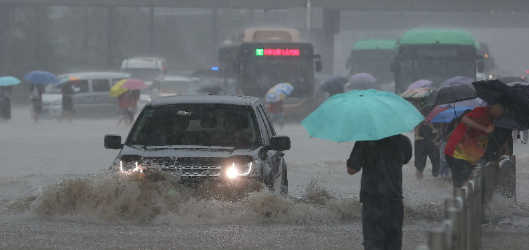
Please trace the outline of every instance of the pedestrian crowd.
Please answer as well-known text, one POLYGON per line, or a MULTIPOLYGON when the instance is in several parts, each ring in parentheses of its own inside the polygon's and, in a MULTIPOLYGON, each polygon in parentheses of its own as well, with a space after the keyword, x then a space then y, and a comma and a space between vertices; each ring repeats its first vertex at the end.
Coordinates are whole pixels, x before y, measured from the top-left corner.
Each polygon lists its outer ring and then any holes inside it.
MULTIPOLYGON (((74 102, 75 92, 89 92, 88 84, 76 77, 64 75, 58 77, 49 72, 43 71, 32 71, 23 77, 29 84, 28 92, 30 104, 31 115, 34 123, 38 123, 41 118, 51 114, 51 107, 43 107, 43 94, 47 91, 54 93, 58 93, 60 89, 61 98, 56 100, 61 102, 61 112, 59 118, 59 123, 67 119, 70 123, 76 114, 74 102)), ((140 89, 148 88, 142 80, 127 78, 113 84, 111 91, 109 93, 110 97, 117 97, 119 109, 116 113, 119 115, 118 126, 122 121, 126 125, 131 125, 138 110, 138 102, 140 98, 140 89)), ((0 77, 0 123, 5 122, 11 119, 11 101, 13 90, 13 86, 20 84, 20 80, 11 76, 0 77)), ((105 86, 105 82, 99 82, 92 82, 94 90, 96 89, 105 91, 110 86, 105 86)), ((98 96, 93 95, 96 101, 98 96)))
MULTIPOLYGON (((520 136, 518 131, 529 127, 529 95, 524 95, 524 91, 518 91, 514 88, 528 88, 527 84, 515 83, 508 85, 498 80, 489 80, 477 82, 471 79, 467 82, 455 84, 449 81, 467 81, 462 77, 454 77, 441 84, 439 89, 433 89, 434 83, 428 80, 420 80, 410 84, 410 88, 401 95, 415 110, 422 118, 413 123, 413 127, 386 136, 370 137, 365 135, 375 135, 401 125, 403 113, 407 114, 414 111, 401 109, 399 114, 393 114, 387 107, 399 110, 394 103, 388 104, 383 108, 377 109, 376 105, 381 102, 381 98, 368 102, 370 96, 376 94, 375 90, 364 90, 355 87, 352 92, 345 91, 338 77, 322 84, 320 90, 329 93, 329 98, 318 109, 301 122, 311 136, 338 141, 356 141, 346 164, 347 173, 352 175, 361 171, 360 201, 362 205, 362 221, 364 240, 364 249, 401 249, 403 219, 402 166, 410 161, 413 152, 416 180, 422 180, 429 158, 431 165, 431 175, 435 178, 441 177, 446 180, 451 180, 453 188, 460 188, 470 179, 472 171, 479 160, 499 162, 501 155, 511 155, 513 151, 513 141, 520 136), (355 113, 336 113, 336 109, 347 109, 346 102, 352 103, 350 109, 355 113), (356 107, 368 107, 373 111, 364 116, 357 115, 364 112, 356 107), (413 146, 409 138, 400 133, 413 131, 413 146), (358 127, 354 121, 366 121, 370 126, 358 127), (380 125, 376 124, 377 116, 383 117, 380 125), (342 135, 346 133, 355 134, 347 138, 342 135), (343 126, 351 131, 336 129, 343 126), (344 117, 340 119, 328 119, 335 116, 344 117), (381 127, 382 131, 372 128, 381 127), (502 123, 515 125, 501 125, 502 123)), ((482 217, 482 224, 488 222, 482 217)))

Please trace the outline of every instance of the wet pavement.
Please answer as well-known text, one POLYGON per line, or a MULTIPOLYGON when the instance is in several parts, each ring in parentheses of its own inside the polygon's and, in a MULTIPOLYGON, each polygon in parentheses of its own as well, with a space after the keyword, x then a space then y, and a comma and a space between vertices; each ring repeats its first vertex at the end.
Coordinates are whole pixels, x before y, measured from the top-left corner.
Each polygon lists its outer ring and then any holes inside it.
MULTIPOLYGON (((249 249, 362 249, 362 239, 359 197, 360 175, 350 176, 345 172, 345 163, 354 143, 338 143, 310 138, 300 124, 289 124, 276 133, 291 136, 293 149, 285 153, 289 171, 290 196, 286 198, 270 193, 254 183, 239 184, 235 189, 229 186, 205 186, 194 191, 177 186, 172 181, 160 182, 139 181, 133 178, 113 175, 105 172, 118 151, 103 149, 103 134, 116 133, 126 137, 129 127, 116 126, 117 119, 75 120, 71 123, 43 119, 40 124, 33 124, 25 107, 14 109, 12 121, 0 125, 0 157, 2 161, 0 183, 0 249, 249 249)), ((516 144, 518 184, 518 204, 497 197, 486 211, 492 223, 484 228, 483 249, 526 249, 529 240, 525 236, 529 231, 529 158, 527 145, 516 144)), ((427 231, 443 219, 442 200, 451 194, 451 183, 428 174, 432 166, 427 166, 424 180, 416 181, 413 161, 403 167, 405 213, 403 249, 414 249, 420 244, 427 242, 427 231)))

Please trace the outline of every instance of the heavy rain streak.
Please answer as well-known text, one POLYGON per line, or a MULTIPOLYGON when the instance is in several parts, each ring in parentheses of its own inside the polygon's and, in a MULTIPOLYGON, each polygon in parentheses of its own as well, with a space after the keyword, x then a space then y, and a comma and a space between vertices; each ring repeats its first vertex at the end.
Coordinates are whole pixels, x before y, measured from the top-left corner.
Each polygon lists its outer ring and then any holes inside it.
POLYGON ((307 0, 304 4, 252 1, 188 1, 143 1, 146 6, 120 1, 90 1, 95 5, 73 1, 24 1, 0 0, 0 213, 0 249, 527 249, 529 229, 529 84, 529 4, 518 1, 462 1, 461 6, 408 1, 369 1, 356 5, 338 1, 307 0), (461 191, 469 197, 462 204, 461 191))

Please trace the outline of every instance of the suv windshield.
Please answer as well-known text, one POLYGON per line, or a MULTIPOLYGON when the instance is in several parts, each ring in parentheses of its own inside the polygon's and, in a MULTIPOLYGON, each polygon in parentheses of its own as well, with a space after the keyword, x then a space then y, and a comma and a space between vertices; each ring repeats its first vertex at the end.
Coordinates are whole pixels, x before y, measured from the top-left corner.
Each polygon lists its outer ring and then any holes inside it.
POLYGON ((249 107, 244 106, 221 104, 178 104, 159 107, 149 107, 144 110, 140 116, 128 139, 127 145, 158 146, 185 145, 216 146, 240 148, 254 148, 260 144, 260 140, 257 122, 254 114, 249 107))

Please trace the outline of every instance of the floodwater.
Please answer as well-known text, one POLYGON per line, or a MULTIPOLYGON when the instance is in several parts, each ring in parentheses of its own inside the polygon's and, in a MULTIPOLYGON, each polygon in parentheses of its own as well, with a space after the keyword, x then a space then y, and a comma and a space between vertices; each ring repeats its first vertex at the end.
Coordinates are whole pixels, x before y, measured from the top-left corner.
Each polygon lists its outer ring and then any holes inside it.
MULTIPOLYGON (((244 181, 224 185, 206 183, 195 190, 182 187, 162 175, 138 176, 123 176, 106 172, 118 151, 103 148, 103 135, 111 133, 127 136, 129 127, 115 125, 117 120, 108 119, 94 120, 75 120, 71 123, 54 120, 43 120, 37 125, 29 118, 29 107, 14 107, 13 120, 0 124, 0 249, 250 249, 362 249, 361 205, 358 201, 360 175, 350 176, 346 173, 345 164, 354 143, 340 143, 310 138, 301 125, 291 123, 277 133, 291 136, 292 149, 286 153, 289 174, 290 196, 285 198, 269 192, 256 182, 244 181)), ((529 179, 529 146, 517 143, 514 150, 517 155, 517 204, 497 196, 486 212, 492 222, 484 228, 483 249, 525 249, 529 242, 529 179)), ((416 181, 413 160, 403 168, 405 213, 403 249, 414 249, 419 245, 427 242, 427 231, 443 219, 443 199, 451 195, 451 182, 441 179, 435 179, 428 174, 432 167, 427 166, 424 180, 416 181)))

